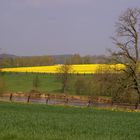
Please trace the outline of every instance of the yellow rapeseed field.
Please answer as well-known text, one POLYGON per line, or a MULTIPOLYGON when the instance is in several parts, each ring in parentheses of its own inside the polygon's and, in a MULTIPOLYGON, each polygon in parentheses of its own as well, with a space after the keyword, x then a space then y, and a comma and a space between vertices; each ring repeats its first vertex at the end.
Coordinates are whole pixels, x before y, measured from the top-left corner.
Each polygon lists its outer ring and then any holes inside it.
MULTIPOLYGON (((98 73, 104 72, 102 73, 107 72, 113 73, 115 72, 119 72, 123 69, 125 69, 125 66, 121 64, 115 64, 111 65, 107 64, 82 64, 84 65, 80 64, 82 65, 71 65, 72 69, 71 73, 74 73, 85 74, 83 73, 87 74, 96 73, 100 72, 98 73)), ((4 68, 0 71, 5 72, 27 72, 42 73, 57 73, 59 68, 63 65, 55 65, 53 66, 44 66, 30 67, 26 67, 10 68, 4 68)))

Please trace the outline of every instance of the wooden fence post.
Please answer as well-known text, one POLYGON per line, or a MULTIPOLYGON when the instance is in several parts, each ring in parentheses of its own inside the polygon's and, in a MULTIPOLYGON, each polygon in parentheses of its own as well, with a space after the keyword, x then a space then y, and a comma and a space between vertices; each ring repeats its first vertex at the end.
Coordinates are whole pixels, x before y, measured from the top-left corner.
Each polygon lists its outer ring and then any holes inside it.
POLYGON ((93 99, 90 95, 88 102, 87 107, 89 107, 93 105, 93 99))
POLYGON ((46 103, 47 105, 50 99, 50 94, 48 94, 46 98, 46 103))
POLYGON ((65 104, 68 104, 69 101, 68 96, 65 96, 65 104))
POLYGON ((27 103, 29 103, 31 95, 29 94, 27 99, 27 103))
POLYGON ((90 107, 91 101, 89 98, 88 102, 87 107, 90 107))
POLYGON ((12 100, 13 94, 11 92, 9 99, 11 102, 12 100))

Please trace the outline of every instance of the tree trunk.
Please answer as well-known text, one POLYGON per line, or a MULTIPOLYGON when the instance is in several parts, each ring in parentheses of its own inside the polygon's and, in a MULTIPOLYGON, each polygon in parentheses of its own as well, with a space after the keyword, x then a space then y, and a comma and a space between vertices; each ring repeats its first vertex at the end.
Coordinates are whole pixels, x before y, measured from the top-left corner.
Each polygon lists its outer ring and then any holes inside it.
POLYGON ((135 105, 135 109, 138 109, 140 101, 140 94, 138 94, 139 98, 135 105))
POLYGON ((64 82, 62 89, 62 93, 65 93, 66 91, 66 84, 64 82))
POLYGON ((46 98, 46 103, 47 105, 50 99, 50 95, 48 93, 48 96, 46 98))
POLYGON ((135 109, 139 108, 138 107, 138 100, 135 105, 135 109))

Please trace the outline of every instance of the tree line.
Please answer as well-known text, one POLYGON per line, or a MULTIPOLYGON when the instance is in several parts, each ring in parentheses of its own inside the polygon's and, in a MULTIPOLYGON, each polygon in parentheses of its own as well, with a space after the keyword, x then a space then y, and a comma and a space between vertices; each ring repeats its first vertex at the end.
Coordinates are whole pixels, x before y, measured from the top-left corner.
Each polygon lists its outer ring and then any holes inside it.
POLYGON ((102 63, 108 63, 110 62, 109 57, 103 55, 97 56, 89 56, 91 55, 85 56, 80 56, 80 54, 75 54, 71 55, 64 55, 52 56, 48 55, 44 56, 36 56, 20 57, 1 57, 0 60, 0 66, 3 67, 20 67, 37 66, 53 65, 56 64, 66 64, 64 63, 73 64, 88 64, 99 63, 97 64, 102 63))

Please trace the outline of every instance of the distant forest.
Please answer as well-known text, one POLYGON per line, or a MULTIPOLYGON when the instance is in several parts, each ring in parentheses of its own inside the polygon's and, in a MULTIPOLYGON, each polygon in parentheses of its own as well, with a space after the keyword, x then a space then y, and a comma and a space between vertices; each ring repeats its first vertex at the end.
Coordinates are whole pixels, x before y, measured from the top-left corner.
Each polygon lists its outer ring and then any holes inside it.
POLYGON ((63 64, 67 63, 68 64, 95 64, 99 63, 100 64, 107 63, 111 63, 110 58, 104 55, 93 56, 87 55, 89 56, 80 56, 79 54, 69 55, 53 55, 35 56, 18 56, 6 54, 1 54, 0 57, 0 67, 18 67, 35 66, 43 66, 48 65, 63 64))

